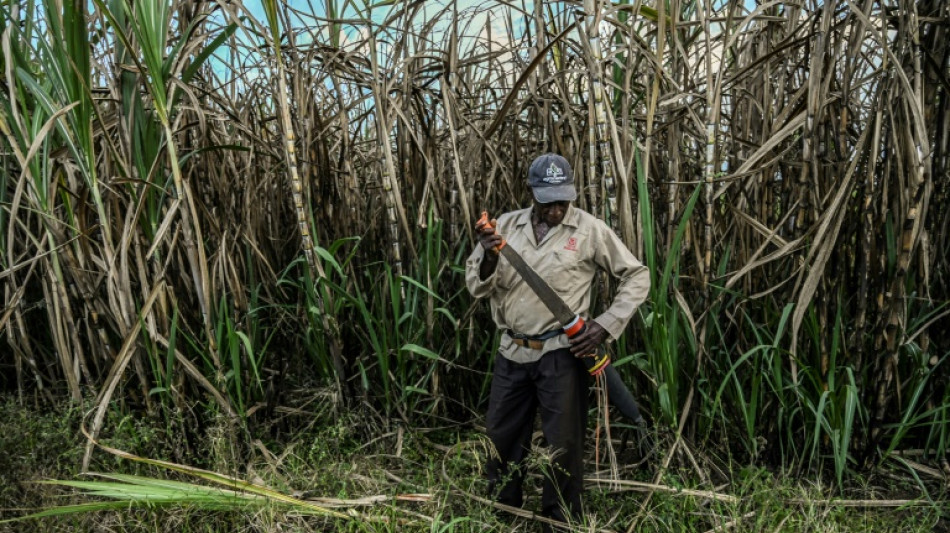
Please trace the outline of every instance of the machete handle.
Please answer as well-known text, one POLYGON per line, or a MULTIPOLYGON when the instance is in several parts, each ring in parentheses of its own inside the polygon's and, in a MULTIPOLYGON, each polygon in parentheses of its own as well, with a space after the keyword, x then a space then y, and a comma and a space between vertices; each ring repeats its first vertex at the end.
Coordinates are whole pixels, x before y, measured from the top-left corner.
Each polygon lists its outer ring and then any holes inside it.
POLYGON ((568 324, 563 327, 563 330, 569 339, 573 338, 585 331, 587 327, 585 320, 579 316, 581 315, 576 315, 574 319, 568 324))
MULTIPOLYGON (((489 218, 487 211, 482 211, 480 218, 476 222, 476 226, 482 225, 488 228, 494 229, 489 218)), ((500 244, 492 249, 496 254, 500 252, 503 247, 508 243, 503 237, 500 244)))
POLYGON ((584 358, 584 363, 588 371, 591 376, 598 376, 607 368, 610 363, 610 357, 605 351, 601 356, 594 355, 584 358))
MULTIPOLYGON (((599 376, 606 368, 610 363, 610 358, 606 352, 599 356, 595 353, 582 358, 585 365, 591 376, 599 376)), ((578 314, 573 321, 563 327, 563 330, 569 339, 571 339, 583 333, 587 328, 586 322, 578 314)))

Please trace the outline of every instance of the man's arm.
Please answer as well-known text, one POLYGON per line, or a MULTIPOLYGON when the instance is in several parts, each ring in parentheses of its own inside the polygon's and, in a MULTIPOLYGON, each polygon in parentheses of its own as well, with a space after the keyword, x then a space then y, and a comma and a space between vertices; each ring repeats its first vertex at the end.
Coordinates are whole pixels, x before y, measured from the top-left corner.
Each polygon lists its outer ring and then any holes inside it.
POLYGON ((637 309, 648 298, 651 280, 648 268, 639 261, 613 231, 604 224, 599 227, 601 245, 595 253, 595 262, 620 281, 616 294, 610 306, 599 316, 594 319, 608 332, 611 339, 618 338, 637 309))
POLYGON ((503 243, 503 239, 495 230, 498 224, 497 219, 485 220, 485 217, 477 222, 475 226, 475 230, 479 243, 485 252, 480 263, 479 272, 480 279, 484 281, 494 273, 498 263, 498 253, 495 249, 503 243))
POLYGON ((490 251, 484 253, 479 266, 479 278, 483 281, 487 279, 493 275, 498 265, 498 254, 490 251))
POLYGON ((466 283, 471 294, 477 298, 486 297, 492 290, 494 284, 489 282, 497 269, 498 261, 498 254, 493 250, 503 242, 503 238, 493 229, 497 226, 497 219, 492 219, 490 225, 480 221, 475 225, 475 233, 479 243, 466 262, 466 283))

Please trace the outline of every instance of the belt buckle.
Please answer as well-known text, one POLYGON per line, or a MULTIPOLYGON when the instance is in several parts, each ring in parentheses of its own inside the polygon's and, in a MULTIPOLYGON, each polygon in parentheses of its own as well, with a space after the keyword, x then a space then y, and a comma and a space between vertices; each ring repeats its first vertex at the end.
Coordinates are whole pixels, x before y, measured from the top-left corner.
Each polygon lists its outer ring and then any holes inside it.
POLYGON ((531 348, 529 349, 539 350, 543 349, 544 341, 532 339, 512 338, 513 342, 518 345, 524 347, 531 348))

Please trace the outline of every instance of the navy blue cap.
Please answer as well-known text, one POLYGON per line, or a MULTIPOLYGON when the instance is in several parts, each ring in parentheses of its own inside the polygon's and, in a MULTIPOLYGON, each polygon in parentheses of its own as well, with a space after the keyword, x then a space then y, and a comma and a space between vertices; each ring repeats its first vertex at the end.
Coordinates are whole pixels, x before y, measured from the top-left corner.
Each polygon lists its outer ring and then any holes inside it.
POLYGON ((560 201, 575 201, 577 193, 574 187, 573 173, 570 165, 564 157, 551 153, 547 153, 536 158, 530 166, 528 174, 528 184, 532 189, 534 197, 539 203, 548 203, 560 201))

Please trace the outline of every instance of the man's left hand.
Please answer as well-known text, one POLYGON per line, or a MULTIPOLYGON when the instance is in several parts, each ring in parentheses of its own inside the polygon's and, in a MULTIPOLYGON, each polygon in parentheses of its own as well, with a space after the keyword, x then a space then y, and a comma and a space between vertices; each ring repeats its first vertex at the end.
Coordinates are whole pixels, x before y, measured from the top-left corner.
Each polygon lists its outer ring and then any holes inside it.
POLYGON ((596 354, 598 347, 606 341, 608 337, 608 333, 601 325, 591 319, 586 324, 586 329, 580 334, 573 338, 569 341, 571 345, 570 350, 575 357, 582 357, 596 354))

